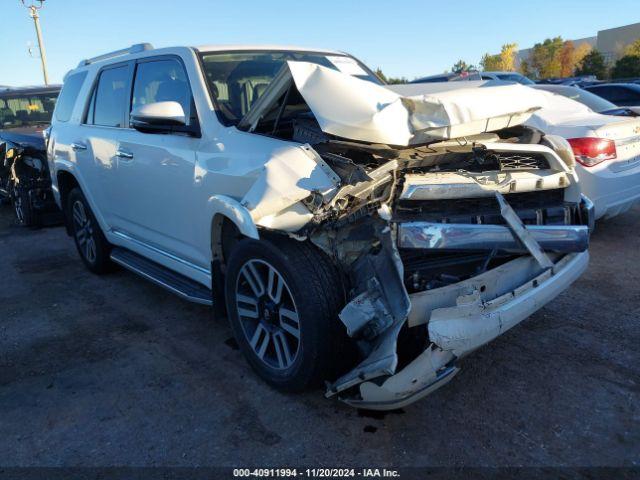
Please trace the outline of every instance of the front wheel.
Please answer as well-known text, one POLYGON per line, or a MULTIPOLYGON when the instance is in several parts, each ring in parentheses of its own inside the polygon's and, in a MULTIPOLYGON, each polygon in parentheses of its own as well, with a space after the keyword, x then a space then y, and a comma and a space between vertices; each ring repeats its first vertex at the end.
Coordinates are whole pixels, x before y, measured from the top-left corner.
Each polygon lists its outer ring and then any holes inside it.
POLYGON ((14 188, 11 197, 12 202, 16 219, 20 225, 31 227, 37 227, 39 224, 37 213, 33 207, 28 190, 23 188, 14 188))
POLYGON ((282 390, 299 391, 330 375, 335 362, 339 355, 335 348, 339 345, 338 312, 343 303, 343 296, 340 279, 335 268, 327 257, 310 244, 284 238, 276 244, 266 240, 260 241, 245 239, 236 244, 228 263, 225 282, 227 309, 234 335, 243 353, 253 368, 265 381, 282 390))
POLYGON ((113 265, 110 260, 111 246, 104 236, 97 221, 90 208, 86 199, 79 188, 75 188, 70 193, 68 197, 66 216, 69 220, 73 237, 78 251, 83 262, 88 269, 93 272, 99 274, 105 273, 111 270, 113 265))

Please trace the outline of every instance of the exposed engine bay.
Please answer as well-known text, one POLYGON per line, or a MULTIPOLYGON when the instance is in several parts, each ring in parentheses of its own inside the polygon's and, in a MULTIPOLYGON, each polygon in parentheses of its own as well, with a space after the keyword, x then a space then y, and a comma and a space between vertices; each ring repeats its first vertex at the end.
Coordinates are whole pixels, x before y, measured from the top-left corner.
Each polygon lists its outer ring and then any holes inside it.
POLYGON ((51 191, 51 183, 45 151, 30 145, 19 145, 9 141, 0 141, 0 158, 3 162, 0 166, 0 196, 13 203, 17 219, 22 224, 29 226, 37 226, 43 223, 56 223, 60 221, 60 215, 51 191))
MULTIPOLYGON (((458 369, 455 361, 504 332, 541 306, 539 295, 549 301, 586 268, 589 230, 592 220, 589 202, 580 195, 570 146, 563 140, 521 125, 536 105, 473 106, 454 123, 450 118, 464 109, 451 109, 450 99, 411 99, 379 93, 389 102, 355 115, 317 107, 339 73, 325 72, 321 66, 291 66, 288 71, 283 70, 239 126, 247 131, 291 141, 291 147, 284 148, 267 162, 264 173, 241 201, 257 226, 313 243, 334 260, 348 284, 347 302, 339 316, 348 336, 357 343, 360 363, 327 386, 327 396, 337 395, 349 404, 381 409, 395 408, 421 397, 450 380, 458 369), (394 133, 388 130, 385 117, 406 122, 394 133), (382 132, 380 140, 396 139, 398 143, 376 142, 377 126, 382 132), (295 69, 309 71, 304 79, 297 78, 295 69)), ((370 89, 385 89, 373 84, 370 89)))

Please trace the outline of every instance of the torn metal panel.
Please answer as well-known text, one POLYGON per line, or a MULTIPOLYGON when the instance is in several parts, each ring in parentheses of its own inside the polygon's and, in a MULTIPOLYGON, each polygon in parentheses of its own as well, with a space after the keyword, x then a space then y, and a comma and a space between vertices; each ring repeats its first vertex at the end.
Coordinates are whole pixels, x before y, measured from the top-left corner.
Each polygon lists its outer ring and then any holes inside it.
POLYGON ((369 181, 361 181, 354 184, 346 185, 339 190, 333 199, 332 204, 336 204, 339 200, 349 196, 361 199, 365 198, 370 195, 377 187, 392 180, 394 171, 398 168, 398 162, 395 160, 391 160, 377 168, 368 172, 369 181))
POLYGON ((448 364, 455 359, 454 355, 435 346, 431 346, 425 350, 408 365, 399 372, 391 376, 381 383, 366 381, 359 385, 359 397, 344 397, 344 401, 352 406, 380 410, 388 410, 403 407, 425 396, 450 381, 460 369, 448 364))
POLYGON ((412 306, 402 280, 402 272, 390 230, 387 228, 380 239, 381 247, 379 252, 364 256, 355 262, 351 272, 352 282, 357 289, 355 298, 344 307, 339 316, 352 336, 366 340, 366 343, 360 343, 368 353, 366 357, 356 368, 339 378, 329 389, 329 396, 358 384, 365 380, 393 374, 398 362, 396 348, 398 334, 412 306))

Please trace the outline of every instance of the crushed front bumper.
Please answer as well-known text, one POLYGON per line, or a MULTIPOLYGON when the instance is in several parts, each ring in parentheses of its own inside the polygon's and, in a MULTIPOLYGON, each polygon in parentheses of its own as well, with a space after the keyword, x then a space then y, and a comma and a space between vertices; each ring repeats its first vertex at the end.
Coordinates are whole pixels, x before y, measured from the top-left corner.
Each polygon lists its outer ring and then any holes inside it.
MULTIPOLYGON (((547 226, 541 225, 525 226, 501 194, 495 193, 506 225, 477 225, 416 222, 396 224, 397 247, 429 251, 502 250, 524 255, 463 281, 409 295, 409 308, 401 321, 396 321, 377 338, 369 355, 354 369, 329 386, 327 396, 338 394, 343 401, 354 406, 381 410, 397 408, 415 401, 448 382, 457 372, 456 360, 494 339, 538 310, 564 290, 583 273, 588 264, 588 249, 589 231, 593 228, 594 206, 585 196, 581 201, 578 221, 582 225, 547 226), (429 346, 405 367, 397 371, 398 358, 396 352, 399 331, 404 322, 411 328, 425 324, 429 335, 429 346)), ((358 308, 359 304, 344 309, 340 317, 348 327, 359 316, 342 314, 358 308)), ((393 283, 393 277, 386 274, 383 284, 393 283)))
POLYGON ((564 290, 584 272, 588 265, 589 253, 585 251, 554 258, 553 267, 540 272, 540 268, 532 257, 518 258, 476 277, 460 283, 411 295, 412 306, 409 321, 410 326, 427 323, 432 344, 406 367, 381 381, 365 381, 359 385, 359 395, 341 399, 354 407, 382 410, 400 408, 422 398, 446 383, 459 371, 456 360, 496 338, 534 313, 564 290))

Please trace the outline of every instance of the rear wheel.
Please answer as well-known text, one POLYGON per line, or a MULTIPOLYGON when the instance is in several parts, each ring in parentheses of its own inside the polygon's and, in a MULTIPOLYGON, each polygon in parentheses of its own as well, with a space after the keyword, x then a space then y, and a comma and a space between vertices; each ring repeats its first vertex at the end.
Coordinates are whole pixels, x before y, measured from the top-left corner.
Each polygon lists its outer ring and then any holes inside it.
POLYGON ((110 260, 111 245, 107 241, 84 196, 79 188, 75 188, 69 193, 66 213, 70 223, 71 231, 78 251, 83 262, 91 272, 99 274, 105 273, 111 270, 113 265, 110 260))
POLYGON ((285 390, 301 390, 331 375, 334 363, 337 358, 338 312, 343 302, 340 278, 327 257, 310 244, 285 239, 279 240, 277 246, 272 242, 246 239, 239 242, 232 253, 227 268, 225 285, 228 314, 235 337, 249 363, 262 378, 275 387, 285 390))

